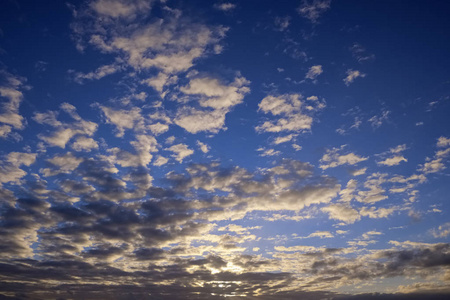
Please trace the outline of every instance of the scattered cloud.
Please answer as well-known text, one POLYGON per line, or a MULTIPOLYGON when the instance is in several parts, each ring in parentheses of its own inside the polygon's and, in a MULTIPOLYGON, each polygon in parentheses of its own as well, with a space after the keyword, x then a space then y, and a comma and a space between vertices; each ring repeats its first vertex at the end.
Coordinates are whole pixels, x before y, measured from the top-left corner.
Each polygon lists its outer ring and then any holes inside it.
POLYGON ((391 111, 387 110, 383 110, 380 115, 375 115, 371 117, 368 121, 374 129, 378 128, 385 122, 389 119, 389 115, 391 114, 391 111))
POLYGON ((325 106, 324 102, 311 100, 308 102, 304 102, 302 94, 283 94, 285 95, 275 96, 269 95, 262 99, 258 106, 258 110, 263 112, 266 114, 270 114, 279 118, 272 121, 266 121, 262 124, 256 127, 257 132, 278 132, 289 131, 302 132, 310 130, 314 119, 308 113, 323 109, 325 106))
POLYGON ((375 55, 373 54, 368 54, 365 48, 360 44, 355 42, 350 48, 349 48, 353 56, 359 63, 363 63, 367 61, 370 61, 375 59, 375 55))
POLYGON ((325 154, 322 157, 320 161, 321 163, 320 168, 324 170, 347 164, 350 165, 354 165, 359 163, 368 159, 368 157, 362 157, 358 155, 353 153, 341 154, 340 153, 347 145, 343 145, 339 148, 327 149, 325 154))
POLYGON ((350 69, 348 69, 346 73, 348 75, 343 80, 346 85, 348 86, 357 78, 363 78, 367 75, 366 74, 359 72, 361 71, 350 69))
POLYGON ((183 160, 185 158, 193 154, 194 152, 193 150, 189 149, 187 145, 185 144, 180 143, 167 148, 167 150, 173 152, 172 158, 173 156, 177 161, 181 163, 183 160))
POLYGON ((308 71, 305 76, 305 78, 310 79, 314 81, 315 81, 318 76, 323 73, 323 70, 321 65, 314 65, 316 66, 312 66, 308 71))
POLYGON ((311 1, 303 0, 301 5, 299 6, 297 10, 300 15, 305 18, 309 20, 312 24, 317 24, 319 19, 323 13, 330 9, 331 1, 332 0, 315 0, 311 1))
POLYGON ((222 2, 224 3, 216 4, 214 6, 215 8, 222 11, 230 11, 235 9, 236 8, 236 4, 231 3, 227 2, 222 2))

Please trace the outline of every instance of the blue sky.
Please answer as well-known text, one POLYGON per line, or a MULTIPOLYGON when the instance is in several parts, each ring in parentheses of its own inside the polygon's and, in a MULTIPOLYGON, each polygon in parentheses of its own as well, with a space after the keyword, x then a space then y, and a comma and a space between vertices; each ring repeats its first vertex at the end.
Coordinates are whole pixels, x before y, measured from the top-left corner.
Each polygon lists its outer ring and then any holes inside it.
POLYGON ((450 114, 449 5, 446 1, 210 1, 102 0, 80 1, 7 1, 0 3, 0 230, 1 296, 5 299, 200 299, 234 297, 238 299, 385 299, 440 298, 450 293, 449 201, 450 114))

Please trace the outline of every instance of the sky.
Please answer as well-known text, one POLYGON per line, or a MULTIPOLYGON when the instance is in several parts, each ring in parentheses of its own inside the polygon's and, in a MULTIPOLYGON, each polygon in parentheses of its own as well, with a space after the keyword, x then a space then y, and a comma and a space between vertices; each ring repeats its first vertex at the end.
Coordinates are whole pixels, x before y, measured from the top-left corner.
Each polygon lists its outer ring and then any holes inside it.
POLYGON ((0 299, 301 299, 448 299, 450 292, 450 58, 450 5, 449 1, 412 1, 302 0, 282 1, 234 0, 87 0, 50 1, 2 0, 0 10, 0 299))

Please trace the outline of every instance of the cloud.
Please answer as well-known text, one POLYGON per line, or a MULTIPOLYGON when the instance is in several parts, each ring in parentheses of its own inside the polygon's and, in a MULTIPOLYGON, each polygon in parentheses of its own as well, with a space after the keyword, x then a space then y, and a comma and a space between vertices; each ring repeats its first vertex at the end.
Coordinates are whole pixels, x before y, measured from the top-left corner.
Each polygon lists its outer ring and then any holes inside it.
POLYGON ((382 115, 375 115, 368 120, 369 124, 370 123, 373 128, 377 128, 381 126, 384 122, 388 120, 389 114, 392 112, 388 110, 383 110, 381 114, 382 115))
POLYGON ((343 79, 343 80, 348 87, 355 79, 360 77, 363 78, 367 75, 357 70, 348 69, 346 73, 347 75, 347 77, 343 79))
POLYGON ((115 64, 111 64, 109 65, 104 65, 99 67, 94 71, 84 74, 86 73, 78 72, 69 72, 74 74, 73 75, 74 81, 80 84, 83 84, 85 80, 97 80, 109 75, 113 74, 121 70, 121 67, 115 64))
POLYGON ((366 53, 366 49, 360 44, 358 43, 354 43, 350 48, 351 54, 352 52, 353 57, 355 57, 358 62, 361 63, 368 61, 374 60, 375 59, 375 55, 366 53))
POLYGON ((250 92, 249 86, 249 81, 238 74, 230 84, 224 84, 215 78, 207 77, 197 77, 190 80, 188 85, 181 87, 180 91, 189 96, 191 101, 195 101, 192 107, 185 105, 179 108, 174 121, 177 125, 194 134, 203 131, 215 133, 225 129, 225 115, 235 106, 241 103, 245 95, 250 92))
POLYGON ((318 237, 322 239, 323 238, 332 238, 334 237, 332 233, 328 231, 316 231, 305 237, 302 238, 307 238, 318 237))
POLYGON ((314 81, 319 75, 323 73, 323 70, 321 65, 316 65, 311 67, 310 67, 309 71, 306 73, 305 78, 310 79, 314 81))
POLYGON ((257 151, 261 151, 260 156, 264 157, 268 156, 272 156, 279 155, 281 152, 274 149, 270 149, 261 148, 257 149, 257 151))
POLYGON ((22 115, 20 115, 19 110, 20 105, 23 99, 23 93, 19 90, 25 88, 30 88, 24 85, 27 79, 20 77, 16 76, 4 70, 0 70, 0 96, 8 101, 2 103, 0 107, 0 123, 4 123, 6 125, 2 125, 3 130, 2 136, 6 136, 11 131, 11 127, 21 130, 25 127, 26 122, 22 115))
POLYGON ((114 18, 133 18, 136 14, 144 12, 150 10, 150 5, 152 1, 136 0, 131 1, 109 0, 98 0, 90 3, 90 7, 97 13, 104 16, 114 18))
POLYGON ((224 3, 216 4, 214 6, 217 10, 226 11, 230 11, 235 9, 236 7, 236 5, 232 3, 226 2, 222 2, 224 3))
POLYGON ((449 147, 450 145, 450 138, 449 138, 442 136, 438 139, 437 146, 440 147, 449 147))
POLYGON ((436 145, 440 148, 444 148, 444 149, 436 151, 434 157, 432 158, 427 158, 427 162, 423 164, 423 165, 419 170, 425 174, 436 173, 446 169, 445 162, 448 156, 450 156, 450 143, 449 143, 447 138, 445 137, 440 137, 436 145))
POLYGON ((18 184, 20 179, 27 175, 27 172, 20 168, 22 166, 29 166, 33 164, 36 160, 37 154, 35 153, 11 152, 2 160, 0 160, 0 183, 8 183, 12 182, 18 184))
POLYGON ((156 160, 155 160, 153 164, 156 166, 161 166, 167 163, 168 161, 168 159, 162 156, 158 156, 156 160))
POLYGON ((134 1, 127 4, 117 1, 112 1, 114 5, 106 5, 108 1, 104 2, 95 2, 99 5, 90 5, 94 13, 87 11, 77 14, 81 16, 71 25, 74 30, 74 38, 78 41, 78 49, 84 49, 86 45, 85 39, 91 45, 103 52, 117 54, 117 58, 125 62, 129 66, 136 69, 145 69, 156 68, 168 75, 186 71, 194 65, 194 60, 205 55, 207 50, 217 44, 225 34, 227 28, 221 27, 210 27, 200 24, 191 23, 180 16, 180 12, 174 13, 175 17, 167 12, 163 23, 156 19, 146 24, 132 23, 138 14, 147 15, 149 6, 147 1, 134 1), (102 16, 116 18, 114 22, 102 22, 102 16), (86 17, 89 22, 82 22, 86 17), (117 10, 111 8, 117 6, 117 10))
POLYGON ((289 134, 289 135, 277 137, 273 142, 273 144, 277 145, 283 143, 291 141, 292 139, 296 137, 297 136, 293 134, 289 134))
POLYGON ((352 176, 359 176, 365 174, 367 170, 367 168, 363 168, 359 169, 356 169, 349 171, 352 176))
POLYGON ((193 150, 189 149, 187 145, 185 144, 180 143, 167 148, 167 150, 173 152, 174 154, 172 155, 177 161, 181 163, 183 160, 185 158, 193 154, 194 152, 193 150))
POLYGON ((305 112, 309 113, 323 109, 325 106, 324 102, 318 101, 311 99, 307 102, 303 102, 303 96, 299 94, 283 94, 285 95, 275 96, 269 95, 262 99, 258 106, 260 111, 278 117, 278 119, 267 121, 256 127, 255 129, 260 132, 273 132, 292 131, 301 132, 310 130, 313 122, 313 118, 305 112))
POLYGON ((275 17, 274 23, 275 27, 276 30, 280 31, 284 31, 289 27, 290 23, 291 17, 287 16, 285 17, 275 17))
POLYGON ((98 144, 94 139, 83 136, 79 136, 72 144, 71 147, 76 151, 84 151, 89 152, 94 149, 98 149, 99 148, 98 144))
POLYGON ((225 118, 226 112, 221 110, 200 110, 193 108, 184 107, 179 109, 175 118, 174 123, 183 128, 187 131, 193 134, 204 131, 213 133, 217 133, 221 130, 225 130, 225 118))
POLYGON ((210 147, 207 145, 199 141, 197 141, 197 144, 200 149, 203 153, 208 153, 210 151, 210 147))
POLYGON ((184 93, 184 94, 198 96, 200 106, 216 109, 228 109, 241 103, 244 95, 250 91, 248 87, 249 81, 242 77, 237 76, 231 84, 225 85, 215 78, 205 77, 193 78, 187 86, 180 87, 180 91, 184 93))
POLYGON ((325 12, 330 8, 331 0, 315 0, 311 1, 303 0, 301 5, 299 6, 297 10, 299 14, 303 17, 307 19, 312 23, 314 24, 318 23, 318 20, 324 12, 325 12))
POLYGON ((445 223, 441 225, 436 229, 433 229, 431 232, 434 237, 437 238, 441 238, 446 237, 450 235, 450 223, 445 223))
POLYGON ((360 215, 362 216, 366 216, 370 218, 376 219, 381 218, 386 218, 396 211, 400 210, 401 209, 397 207, 383 208, 367 207, 362 207, 360 211, 360 215))
POLYGON ((400 155, 388 158, 385 159, 385 160, 377 162, 378 165, 393 166, 399 165, 402 161, 407 162, 407 159, 401 155, 400 155))
POLYGON ((96 131, 98 127, 96 123, 82 119, 78 114, 75 107, 68 103, 62 103, 59 108, 70 116, 75 121, 63 123, 57 120, 58 115, 59 113, 55 111, 50 111, 43 113, 35 112, 34 115, 33 120, 42 125, 48 125, 54 128, 54 131, 49 134, 38 134, 38 138, 44 141, 49 145, 64 148, 69 141, 76 135, 83 135, 92 136, 96 131))
POLYGON ((115 125, 117 129, 116 137, 123 137, 126 129, 130 129, 137 130, 144 128, 144 121, 141 115, 141 109, 137 107, 134 107, 128 110, 120 109, 117 110, 110 107, 103 106, 99 105, 99 107, 104 114, 106 119, 107 123, 115 125))
POLYGON ((354 165, 359 163, 368 159, 368 157, 361 157, 353 153, 341 154, 340 153, 347 145, 343 145, 339 148, 327 149, 325 154, 322 157, 320 161, 321 163, 320 168, 324 170, 347 164, 350 165, 354 165))
POLYGON ((41 169, 40 172, 46 177, 50 176, 54 176, 63 173, 68 173, 73 171, 83 162, 83 158, 78 157, 74 156, 70 151, 65 154, 61 155, 56 155, 46 161, 53 167, 49 168, 41 169))
POLYGON ((349 205, 347 204, 332 204, 325 207, 321 208, 322 211, 328 213, 330 218, 333 219, 337 220, 342 221, 348 224, 354 223, 356 221, 360 220, 360 216, 357 210, 356 210, 349 205))

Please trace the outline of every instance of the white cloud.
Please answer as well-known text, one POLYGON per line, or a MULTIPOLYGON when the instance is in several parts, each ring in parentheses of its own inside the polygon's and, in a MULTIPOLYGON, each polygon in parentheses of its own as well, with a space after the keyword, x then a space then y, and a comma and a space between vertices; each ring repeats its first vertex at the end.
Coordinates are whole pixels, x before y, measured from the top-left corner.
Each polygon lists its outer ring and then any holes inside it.
POLYGON ((427 162, 423 164, 422 168, 419 170, 426 174, 439 172, 445 169, 446 168, 445 163, 444 163, 448 156, 450 156, 450 139, 449 139, 445 137, 440 137, 436 145, 440 148, 444 148, 446 149, 437 150, 435 153, 434 158, 427 158, 427 162))
POLYGON ((331 0, 313 0, 311 1, 303 0, 301 5, 297 10, 300 15, 313 23, 318 23, 318 20, 322 14, 328 10, 330 8, 331 0))
POLYGON ((397 207, 384 208, 366 207, 362 207, 360 211, 360 215, 362 216, 366 216, 373 219, 386 218, 393 213, 400 209, 397 207))
POLYGON ((7 156, 7 161, 13 165, 19 167, 22 165, 29 166, 35 162, 37 155, 36 153, 28 153, 14 152, 10 152, 7 156))
POLYGON ((353 153, 342 154, 338 153, 343 150, 346 145, 344 145, 339 148, 327 149, 326 153, 323 156, 320 161, 321 163, 320 168, 324 170, 330 168, 332 168, 346 164, 350 165, 354 165, 359 163, 368 159, 368 157, 361 157, 353 153))
POLYGON ((154 161, 153 165, 157 166, 161 166, 167 163, 168 161, 168 159, 164 157, 159 155, 155 161, 154 161))
POLYGON ((365 174, 367 170, 367 168, 362 168, 360 169, 355 169, 350 171, 350 174, 353 176, 359 176, 365 174))
POLYGON ((120 66, 115 64, 111 64, 109 65, 104 65, 99 67, 94 71, 88 73, 76 72, 70 72, 74 74, 73 75, 74 81, 82 85, 85 80, 97 80, 109 75, 113 74, 121 70, 120 66))
POLYGON ((166 94, 162 93, 165 86, 169 84, 174 84, 177 82, 178 78, 177 76, 170 76, 162 72, 159 72, 157 76, 152 77, 145 80, 141 81, 141 83, 144 83, 153 88, 160 93, 162 97, 166 94))
POLYGON ((39 133, 38 138, 44 141, 48 144, 52 146, 56 146, 61 148, 65 148, 66 145, 73 136, 75 136, 78 132, 70 128, 65 128, 67 129, 60 129, 54 132, 50 135, 44 135, 40 134, 39 133))
POLYGON ((147 11, 150 9, 150 5, 152 1, 144 0, 129 0, 125 1, 121 0, 97 0, 90 3, 90 7, 97 13, 101 15, 113 18, 131 18, 140 12, 147 11))
POLYGON ((384 200, 388 198, 385 194, 385 189, 381 186, 387 181, 386 178, 387 174, 377 173, 373 173, 368 177, 364 183, 365 190, 359 191, 356 197, 357 201, 365 203, 375 203, 384 200))
POLYGON ((98 143, 93 139, 88 137, 82 136, 80 136, 76 138, 71 147, 76 151, 84 151, 89 152, 94 149, 98 149, 98 143))
POLYGON ((61 122, 57 120, 58 114, 58 112, 54 111, 48 111, 44 113, 35 112, 33 118, 33 120, 40 124, 44 124, 49 125, 53 127, 57 127, 62 125, 62 123, 61 122))
POLYGON ((80 164, 83 160, 83 158, 75 157, 70 151, 65 154, 61 155, 56 155, 50 159, 46 160, 54 167, 50 168, 41 169, 40 171, 43 175, 47 177, 56 175, 62 173, 68 173, 74 171, 80 164))
POLYGON ((280 116, 279 118, 271 121, 266 121, 255 128, 257 131, 264 132, 271 132, 294 131, 301 132, 310 130, 314 119, 310 116, 304 113, 304 110, 311 112, 319 110, 325 107, 324 102, 316 101, 312 101, 311 105, 308 105, 302 110, 302 95, 298 94, 283 94, 285 95, 275 96, 270 95, 263 98, 259 105, 259 111, 262 111, 267 114, 271 114, 274 116, 280 116))
POLYGON ((230 11, 236 8, 236 5, 232 3, 227 2, 223 2, 225 3, 216 4, 213 6, 217 9, 223 11, 230 11))
POLYGON ((101 156, 103 160, 108 162, 111 164, 117 164, 123 167, 147 167, 151 161, 153 157, 152 152, 158 152, 158 145, 157 141, 153 136, 142 134, 138 134, 134 137, 137 139, 130 142, 130 146, 131 144, 135 150, 135 154, 117 147, 112 148, 107 150, 110 155, 108 156, 101 156))
POLYGON ((194 152, 193 150, 189 149, 187 145, 185 144, 180 143, 172 146, 166 149, 166 150, 170 151, 174 153, 172 156, 173 157, 179 162, 181 163, 183 160, 185 158, 193 154, 194 152))
POLYGON ((42 124, 49 125, 55 128, 56 130, 46 135, 42 134, 38 134, 38 138, 44 141, 49 145, 64 148, 69 141, 76 135, 83 135, 92 136, 96 131, 98 126, 96 123, 82 119, 78 114, 75 107, 68 103, 62 103, 60 106, 61 110, 68 114, 75 121, 71 122, 61 122, 57 120, 58 112, 50 111, 43 113, 35 112, 33 118, 37 123, 42 124))
POLYGON ((343 79, 343 80, 348 87, 355 79, 360 77, 363 78, 367 75, 357 70, 348 69, 346 73, 347 73, 347 77, 343 79))
POLYGON ((241 76, 237 76, 234 81, 229 85, 224 85, 217 79, 208 77, 196 78, 192 79, 187 86, 181 87, 180 91, 188 95, 196 95, 200 97, 199 102, 200 106, 216 109, 228 109, 242 102, 243 96, 251 91, 248 87, 250 82, 241 76))
POLYGON ((166 137, 165 143, 169 145, 173 144, 176 138, 174 137, 176 136, 171 136, 167 138, 166 137))
POLYGON ((438 158, 429 161, 425 163, 421 169, 425 174, 434 173, 436 173, 445 169, 445 166, 443 162, 442 163, 442 158, 438 158))
POLYGON ((277 137, 274 141, 273 144, 277 145, 283 143, 291 141, 296 135, 292 134, 289 134, 289 135, 277 137))
POLYGON ((450 138, 445 137, 441 136, 438 140, 437 145, 439 147, 446 147, 450 146, 450 138))
MULTIPOLYGON (((22 115, 19 114, 19 108, 21 103, 23 99, 23 94, 19 89, 25 87, 24 84, 26 80, 25 78, 15 76, 9 73, 4 70, 0 70, 0 77, 1 81, 0 90, 0 96, 7 99, 9 101, 1 103, 0 110, 0 122, 11 126, 17 129, 23 129, 25 126, 25 121, 22 115)), ((2 127, 4 128, 3 133, 8 131, 7 127, 2 127)))
POLYGON ((321 65, 315 65, 311 67, 307 73, 306 72, 305 78, 309 79, 314 80, 321 74, 323 73, 323 70, 321 65))
POLYGON ((356 58, 359 63, 361 63, 375 59, 375 55, 366 53, 366 49, 361 45, 359 43, 355 43, 350 47, 350 51, 351 51, 353 56, 356 58))
POLYGON ((387 110, 383 110, 381 114, 382 115, 376 115, 372 117, 368 120, 373 128, 377 128, 381 126, 387 119, 388 121, 388 117, 391 112, 387 110))
POLYGON ((378 165, 393 166, 399 165, 402 161, 407 162, 407 159, 401 155, 398 155, 393 157, 387 158, 385 160, 377 162, 378 165))
POLYGON ((289 27, 290 23, 291 17, 287 16, 285 17, 275 17, 274 23, 275 27, 275 29, 279 31, 283 31, 287 29, 289 27))
POLYGON ((202 152, 204 153, 208 153, 210 149, 210 147, 208 145, 201 142, 197 140, 197 144, 202 152))
POLYGON ((200 132, 204 131, 213 133, 217 133, 221 130, 225 130, 225 116, 227 112, 222 110, 199 110, 192 108, 185 107, 178 110, 176 116, 174 120, 175 124, 183 128, 187 131, 194 134, 200 132))
POLYGON ((233 107, 241 103, 245 95, 250 92, 248 80, 238 74, 235 78, 233 82, 227 85, 222 83, 218 79, 209 77, 199 77, 191 79, 188 85, 181 87, 180 91, 191 97, 191 100, 196 100, 200 108, 184 106, 178 109, 174 122, 179 126, 191 133, 195 133, 205 131, 215 133, 221 130, 225 130, 225 116, 233 107))
POLYGON ((321 208, 322 211, 328 213, 331 219, 342 221, 348 224, 354 223, 356 221, 360 219, 360 216, 357 210, 353 209, 349 204, 332 204, 325 207, 321 208))
POLYGON ((302 150, 302 146, 296 144, 292 144, 292 148, 293 147, 295 151, 299 151, 302 150))
POLYGON ((0 125, 0 138, 6 138, 8 136, 12 129, 11 126, 5 125, 0 125))
POLYGON ((106 118, 106 123, 112 124, 116 126, 117 130, 116 137, 123 137, 126 129, 141 130, 145 129, 144 120, 141 114, 141 109, 137 107, 134 107, 128 110, 120 109, 114 109, 109 107, 98 105, 104 114, 106 118))
POLYGON ((441 225, 436 229, 433 229, 431 232, 434 237, 437 238, 444 238, 450 235, 450 223, 445 223, 441 225))
POLYGON ((265 113, 270 113, 274 115, 286 114, 287 115, 299 110, 300 110, 302 103, 301 101, 302 95, 298 94, 285 94, 287 95, 275 96, 270 95, 265 97, 258 105, 259 109, 265 113))
POLYGON ((300 237, 303 238, 307 238, 318 237, 322 239, 323 238, 332 238, 334 237, 332 233, 328 231, 317 231, 305 237, 300 237))
POLYGON ((274 150, 276 149, 270 149, 261 148, 257 149, 257 151, 261 151, 260 156, 264 157, 269 156, 273 156, 278 155, 282 152, 278 151, 274 150))

